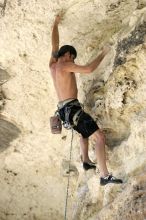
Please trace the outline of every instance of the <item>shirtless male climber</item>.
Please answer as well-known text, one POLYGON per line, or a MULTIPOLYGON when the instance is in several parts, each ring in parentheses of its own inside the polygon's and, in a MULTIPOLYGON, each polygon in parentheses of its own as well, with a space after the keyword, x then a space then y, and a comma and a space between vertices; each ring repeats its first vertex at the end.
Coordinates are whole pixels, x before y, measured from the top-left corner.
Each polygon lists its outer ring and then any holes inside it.
POLYGON ((107 168, 106 162, 105 145, 105 139, 104 135, 96 123, 89 114, 85 113, 80 104, 77 98, 78 93, 75 74, 76 73, 88 74, 94 71, 99 65, 107 53, 108 53, 109 49, 108 47, 103 48, 102 52, 90 63, 83 66, 75 64, 74 61, 77 55, 77 53, 74 47, 69 45, 64 45, 59 50, 59 39, 58 24, 60 23, 61 17, 60 15, 57 15, 54 22, 52 32, 52 52, 49 64, 50 69, 56 91, 59 101, 58 105, 58 109, 59 115, 62 121, 72 125, 73 129, 77 131, 81 135, 80 140, 82 156, 83 163, 83 167, 85 170, 92 169, 96 168, 95 164, 89 159, 88 152, 88 140, 89 136, 92 136, 95 142, 96 155, 99 167, 100 175, 100 185, 105 185, 109 183, 115 183, 117 184, 122 183, 122 180, 117 178, 110 174, 107 168))

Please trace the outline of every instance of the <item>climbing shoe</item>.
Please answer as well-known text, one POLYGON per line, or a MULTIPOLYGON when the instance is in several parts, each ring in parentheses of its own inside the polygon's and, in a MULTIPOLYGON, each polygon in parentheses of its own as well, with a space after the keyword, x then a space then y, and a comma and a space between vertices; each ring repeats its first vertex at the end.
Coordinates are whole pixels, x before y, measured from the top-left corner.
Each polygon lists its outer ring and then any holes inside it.
POLYGON ((95 163, 91 162, 83 162, 83 166, 84 170, 95 169, 96 169, 96 167, 95 163))
POLYGON ((120 179, 115 178, 117 177, 112 176, 112 174, 109 174, 109 175, 105 177, 101 177, 100 180, 100 185, 104 186, 105 185, 109 183, 120 184, 122 184, 124 182, 120 179))

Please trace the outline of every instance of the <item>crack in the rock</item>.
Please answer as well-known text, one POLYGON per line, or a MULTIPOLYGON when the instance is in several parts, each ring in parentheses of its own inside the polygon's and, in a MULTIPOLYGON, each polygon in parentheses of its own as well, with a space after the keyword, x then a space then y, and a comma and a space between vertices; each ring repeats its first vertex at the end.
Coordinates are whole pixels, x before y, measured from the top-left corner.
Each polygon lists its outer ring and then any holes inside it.
POLYGON ((142 23, 144 24, 141 24, 133 30, 130 34, 130 36, 124 39, 118 43, 117 51, 116 56, 114 63, 114 68, 115 68, 120 65, 124 64, 126 61, 126 56, 129 52, 130 49, 139 45, 139 44, 143 44, 144 42, 144 38, 146 34, 146 22, 142 23))
POLYGON ((1 14, 3 16, 5 16, 5 11, 7 3, 7 0, 4 0, 3 4, 1 3, 0 2, 1 14))

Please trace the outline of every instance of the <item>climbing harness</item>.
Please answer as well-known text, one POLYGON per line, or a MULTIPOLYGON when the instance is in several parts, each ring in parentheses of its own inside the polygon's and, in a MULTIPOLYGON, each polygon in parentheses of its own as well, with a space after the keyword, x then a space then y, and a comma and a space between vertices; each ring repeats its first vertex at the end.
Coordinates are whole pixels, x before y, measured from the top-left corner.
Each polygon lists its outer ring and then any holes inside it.
POLYGON ((72 156, 72 152, 73 138, 73 128, 72 130, 71 140, 70 153, 69 157, 68 172, 68 178, 67 185, 66 194, 65 209, 64 220, 67 220, 67 212, 68 198, 69 189, 70 183, 70 168, 72 156))
POLYGON ((68 130, 72 128, 72 124, 69 122, 69 117, 71 112, 71 108, 70 107, 66 107, 65 110, 65 121, 63 123, 64 128, 68 129, 68 130))
POLYGON ((68 130, 74 128, 72 127, 77 126, 78 122, 80 117, 83 112, 83 105, 76 100, 71 99, 71 101, 75 101, 73 103, 69 103, 69 105, 67 106, 65 105, 69 102, 67 101, 61 102, 58 104, 58 108, 55 112, 54 116, 51 116, 50 119, 50 125, 51 133, 54 134, 60 134, 62 130, 62 126, 63 124, 64 128, 68 130), (80 108, 74 114, 71 121, 70 120, 70 115, 72 114, 71 112, 73 107, 75 107, 80 108), (64 119, 62 124, 61 120, 60 111, 63 107, 64 109, 64 119))
POLYGON ((67 130, 74 128, 72 127, 77 126, 79 119, 83 111, 83 106, 82 104, 77 101, 79 100, 70 99, 69 101, 67 100, 64 101, 59 103, 58 106, 58 113, 59 115, 59 111, 63 108, 64 108, 64 115, 65 117, 63 123, 64 128, 69 129, 67 130), (70 121, 70 114, 72 114, 71 111, 72 113, 72 108, 74 108, 75 107, 79 108, 81 109, 77 110, 73 116, 72 121, 70 121))
POLYGON ((73 123, 76 127, 77 126, 79 119, 83 111, 83 109, 78 110, 74 115, 73 118, 73 123))

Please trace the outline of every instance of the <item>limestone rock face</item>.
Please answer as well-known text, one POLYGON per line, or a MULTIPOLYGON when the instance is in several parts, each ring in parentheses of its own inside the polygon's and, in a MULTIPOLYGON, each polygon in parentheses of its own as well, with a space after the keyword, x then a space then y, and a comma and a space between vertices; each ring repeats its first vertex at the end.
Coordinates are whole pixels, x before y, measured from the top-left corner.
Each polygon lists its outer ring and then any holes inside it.
MULTIPOLYGON (((64 220, 68 173, 70 177, 68 196, 67 219, 72 220, 146 220, 146 120, 146 23, 146 0, 96 0, 92 1, 62 0, 52 1, 24 0, 0 0, 0 135, 0 220, 64 220), (59 27, 60 37, 60 46, 64 44, 71 44, 75 46, 78 52, 77 63, 83 65, 95 58, 105 44, 110 43, 111 49, 99 67, 90 75, 80 74, 76 75, 78 83, 80 101, 84 103, 85 108, 94 118, 105 134, 106 138, 107 163, 110 171, 116 176, 121 177, 125 182, 121 185, 108 185, 102 188, 99 184, 99 174, 93 171, 84 172, 82 168, 78 135, 74 133, 73 145, 70 170, 68 167, 70 155, 71 131, 63 130, 61 135, 51 135, 49 124, 49 117, 53 115, 58 101, 55 92, 49 70, 48 64, 51 51, 51 29, 54 17, 61 10, 64 14, 62 22, 59 27)), ((91 140, 89 149, 91 159, 95 160, 94 144, 91 140)))

